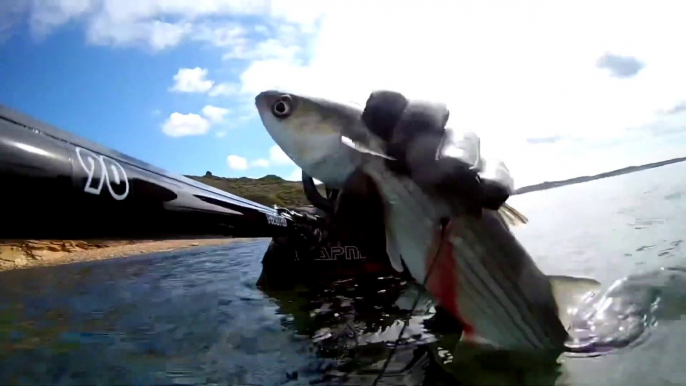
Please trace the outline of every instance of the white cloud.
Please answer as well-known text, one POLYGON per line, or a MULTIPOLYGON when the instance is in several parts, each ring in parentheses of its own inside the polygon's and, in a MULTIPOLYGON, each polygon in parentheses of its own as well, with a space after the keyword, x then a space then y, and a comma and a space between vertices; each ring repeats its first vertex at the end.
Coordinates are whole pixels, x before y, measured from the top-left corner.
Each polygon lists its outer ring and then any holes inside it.
MULTIPOLYGON (((335 5, 336 2, 323 1, 319 0, 272 0, 270 3, 271 16, 282 18, 287 21, 298 25, 305 30, 311 30, 316 22, 324 15, 331 5, 335 5)), ((362 10, 367 11, 363 6, 368 3, 360 1, 355 4, 354 0, 350 5, 358 14, 362 10)), ((392 6, 396 3, 390 3, 392 6)), ((355 19, 349 19, 354 21, 355 19)))
POLYGON ((217 47, 228 47, 240 45, 245 45, 248 41, 246 36, 247 32, 244 27, 236 24, 231 25, 225 25, 213 28, 213 27, 204 25, 199 27, 194 37, 195 40, 206 41, 217 47))
MULTIPOLYGON (((290 181, 298 181, 298 182, 302 181, 302 172, 301 168, 297 167, 295 168, 291 174, 287 175, 284 179, 290 181)), ((318 180, 313 178, 314 183, 317 185, 322 184, 322 182, 318 180)))
POLYGON ((229 113, 229 109, 214 106, 210 105, 205 105, 201 111, 201 112, 210 122, 214 124, 223 121, 224 117, 229 113))
MULTIPOLYGON (((50 33, 54 29, 72 20, 80 17, 92 10, 93 6, 95 5, 95 1, 91 0, 49 1, 35 1, 31 4, 28 0, 23 0, 24 4, 31 7, 31 12, 29 22, 32 33, 38 37, 43 37, 50 33)), ((4 0, 11 6, 12 0, 4 0)))
MULTIPOLYGON (((627 136, 627 129, 657 124, 656 112, 670 110, 686 97, 686 48, 679 39, 686 34, 685 3, 673 0, 656 4, 609 1, 598 4, 573 2, 561 4, 542 1, 516 2, 435 2, 429 7, 421 1, 393 2, 382 0, 370 3, 353 0, 328 5, 315 38, 306 45, 310 55, 307 64, 283 54, 255 61, 241 75, 242 91, 253 94, 266 89, 283 88, 336 99, 364 102, 371 91, 377 89, 393 89, 414 97, 445 101, 451 109, 450 125, 475 131, 482 136, 484 152, 503 158, 513 172, 518 185, 605 171, 616 166, 661 160, 666 157, 654 136, 646 130, 637 138, 627 136), (640 71, 625 71, 629 76, 619 78, 598 67, 598 59, 608 54, 632 59, 645 65, 640 71), (636 150, 606 145, 610 140, 630 140, 636 150), (553 143, 532 144, 530 139, 556 137, 562 139, 553 143), (412 29, 397 20, 412 20, 412 29)), ((686 116, 677 121, 686 129, 686 116)))
MULTIPOLYGON (((35 34, 45 33, 76 19, 85 21, 90 43, 118 45, 144 44, 155 50, 168 49, 185 41, 210 45, 225 59, 238 60, 225 65, 240 83, 208 80, 206 72, 176 87, 178 91, 236 98, 236 122, 256 117, 252 97, 264 89, 289 89, 329 98, 364 102, 372 89, 393 89, 414 97, 444 100, 451 109, 450 125, 476 131, 483 139, 484 152, 502 156, 514 174, 518 185, 600 172, 616 166, 661 160, 667 157, 663 135, 686 128, 686 114, 663 115, 686 99, 686 47, 680 40, 686 33, 686 2, 667 0, 658 4, 609 0, 600 4, 587 2, 553 3, 541 0, 521 2, 477 2, 461 0, 425 3, 420 1, 392 2, 388 0, 335 2, 315 0, 136 0, 54 0, 33 2, 22 12, 29 12, 30 25, 35 34), (413 20, 411 28, 397 20, 413 20), (240 109, 250 107, 246 114, 240 109)), ((670 141, 670 153, 686 152, 682 145, 670 141)), ((277 165, 269 154, 269 165, 277 165)))
MULTIPOLYGON (((283 166, 294 165, 293 161, 284 153, 278 145, 273 145, 269 150, 269 158, 267 159, 262 158, 253 160, 248 163, 246 159, 246 169, 249 167, 268 168, 274 166, 274 167, 283 166)), ((298 174, 300 169, 298 168, 298 174)), ((300 177, 297 178, 299 181, 300 177)))
POLYGON ((191 113, 189 114, 182 114, 174 111, 164 123, 162 129, 165 134, 172 137, 177 137, 199 135, 206 134, 210 128, 210 122, 199 115, 191 113))
MULTIPOLYGON (((227 109, 210 105, 205 105, 201 111, 202 116, 194 113, 184 114, 176 112, 172 113, 168 119, 163 124, 163 132, 169 136, 176 137, 198 135, 203 135, 210 131, 212 126, 223 121, 225 116, 231 111, 227 109)), ((224 137, 226 133, 222 131, 215 134, 219 138, 224 137)))
POLYGON ((216 85, 209 90, 208 95, 212 97, 219 96, 229 96, 238 94, 240 91, 240 86, 235 84, 227 83, 221 83, 216 85))
POLYGON ((278 166, 293 164, 293 162, 283 151, 278 145, 273 145, 269 150, 269 159, 272 164, 278 166))
POLYGON ((270 162, 268 160, 264 159, 256 159, 249 164, 253 167, 269 168, 268 167, 270 166, 270 162))
POLYGON ((181 68, 173 78, 175 83, 171 90, 176 92, 197 93, 204 93, 210 90, 213 87, 214 81, 206 79, 209 70, 198 67, 194 68, 181 68))
MULTIPOLYGON (((260 17, 266 18, 267 24, 297 24, 306 29, 311 29, 319 8, 316 1, 297 2, 274 0, 138 0, 134 1, 114 0, 4 0, 1 11, 11 7, 12 18, 7 19, 16 28, 14 21, 28 13, 29 25, 32 33, 36 36, 43 37, 66 23, 77 19, 85 22, 89 43, 104 45, 127 45, 146 44, 156 51, 177 45, 187 37, 191 40, 207 42, 218 47, 231 47, 249 44, 249 40, 245 36, 247 26, 237 23, 235 19, 260 17)), ((2 25, 0 32, 4 33, 8 26, 2 25)))
POLYGON ((167 23, 156 20, 149 24, 148 23, 149 43, 153 50, 161 50, 178 45, 183 38, 191 31, 191 24, 177 24, 167 23))
POLYGON ((124 46, 137 45, 142 43, 146 44, 154 51, 159 51, 173 47, 179 44, 192 30, 192 25, 186 22, 172 23, 155 20, 147 20, 124 22, 119 22, 108 17, 103 16, 99 16, 92 19, 87 29, 87 40, 92 44, 101 45, 124 46))
POLYGON ((269 32, 269 30, 266 26, 262 25, 257 25, 253 27, 253 30, 259 34, 266 36, 269 32))
POLYGON ((293 60, 303 49, 295 44, 290 44, 278 39, 271 38, 257 43, 253 45, 244 44, 240 45, 234 45, 229 52, 223 55, 224 60, 238 59, 249 60, 261 60, 270 59, 293 60))
POLYGON ((174 85, 170 90, 175 92, 198 93, 207 93, 210 97, 225 96, 234 96, 240 93, 240 85, 226 82, 214 84, 216 82, 208 78, 209 70, 198 67, 193 68, 180 68, 174 78, 174 85))
POLYGON ((220 132, 216 132, 215 136, 218 138, 222 138, 226 136, 227 133, 223 131, 218 131, 220 132))
POLYGON ((238 16, 265 13, 267 4, 263 1, 237 0, 138 0, 134 2, 115 0, 104 0, 103 13, 108 15, 115 20, 122 21, 146 19, 163 16, 172 17, 183 17, 192 20, 206 16, 231 15, 238 16))
POLYGON ((248 162, 246 158, 235 155, 229 155, 227 158, 227 163, 229 168, 233 170, 246 170, 248 167, 248 162))
POLYGON ((302 179, 302 171, 298 166, 293 172, 285 177, 284 178, 285 180, 294 181, 301 181, 302 179))

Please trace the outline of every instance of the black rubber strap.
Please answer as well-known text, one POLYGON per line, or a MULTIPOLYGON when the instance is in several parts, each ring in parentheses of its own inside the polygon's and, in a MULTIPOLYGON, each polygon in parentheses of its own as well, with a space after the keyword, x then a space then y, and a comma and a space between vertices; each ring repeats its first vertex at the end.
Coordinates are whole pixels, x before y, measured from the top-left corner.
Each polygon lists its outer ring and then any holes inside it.
POLYGON ((363 121, 372 132, 386 142, 390 141, 394 128, 400 119, 408 103, 407 99, 400 93, 389 91, 376 91, 371 94, 366 103, 362 116, 363 121))
POLYGON ((472 166, 458 158, 437 156, 445 134, 445 126, 449 117, 449 112, 446 106, 442 104, 407 100, 402 94, 390 91, 378 91, 371 94, 363 112, 362 119, 370 130, 386 142, 388 155, 396 159, 387 161, 388 168, 397 173, 409 176, 419 185, 434 192, 461 197, 470 212, 480 213, 481 208, 497 210, 510 196, 509 189, 494 182, 482 180, 472 166))
MULTIPOLYGON (((432 133, 437 133, 432 136, 438 138, 434 142, 434 149, 428 149, 428 153, 422 150, 421 154, 426 154, 430 157, 434 158, 436 152, 449 115, 447 108, 443 104, 414 101, 408 101, 402 94, 391 91, 376 91, 369 96, 362 117, 363 121, 372 132, 386 142, 386 154, 394 159, 387 162, 388 167, 396 173, 403 175, 409 175, 411 167, 408 162, 406 153, 414 140, 432 133)), ((432 159, 426 160, 422 159, 422 162, 432 162, 432 159)), ((428 164, 424 163, 422 167, 428 164)))
POLYGON ((325 188, 327 197, 326 197, 329 201, 333 203, 334 202, 337 200, 339 194, 339 190, 335 189, 325 188))
POLYGON ((322 196, 320 192, 318 191, 313 179, 302 170, 302 182, 305 195, 308 201, 315 207, 323 211, 328 214, 332 214, 334 210, 334 206, 333 201, 326 198, 322 196))

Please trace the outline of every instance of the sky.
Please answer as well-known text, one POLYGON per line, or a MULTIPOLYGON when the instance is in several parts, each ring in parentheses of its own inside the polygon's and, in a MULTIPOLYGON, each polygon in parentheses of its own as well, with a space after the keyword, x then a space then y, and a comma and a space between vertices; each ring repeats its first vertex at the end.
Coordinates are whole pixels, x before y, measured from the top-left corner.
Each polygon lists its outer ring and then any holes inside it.
POLYGON ((482 138, 483 153, 506 162, 518 186, 585 175, 686 155, 686 17, 685 1, 499 1, 425 0, 419 1, 237 0, 1 0, 0 5, 0 103, 81 136, 176 173, 202 175, 207 171, 226 177, 277 175, 299 181, 300 170, 275 144, 261 124, 254 106, 254 95, 266 89, 283 89, 362 105, 371 91, 382 89, 398 91, 409 97, 445 102, 450 110, 449 126, 474 131, 482 138))

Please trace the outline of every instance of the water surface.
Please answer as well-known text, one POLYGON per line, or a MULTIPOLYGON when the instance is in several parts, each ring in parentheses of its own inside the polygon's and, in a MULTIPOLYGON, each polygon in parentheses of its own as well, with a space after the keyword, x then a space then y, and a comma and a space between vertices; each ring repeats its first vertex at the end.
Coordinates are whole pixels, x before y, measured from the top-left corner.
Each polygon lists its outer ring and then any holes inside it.
MULTIPOLYGON (((255 286, 268 241, 258 241, 62 266, 11 271, 0 274, 0 384, 188 384, 257 385, 338 384, 371 384, 418 293, 414 287, 392 278, 334 283, 328 288, 265 293, 255 286)), ((640 322, 646 326, 630 346, 596 358, 563 358, 562 366, 551 371, 495 369, 458 369, 437 365, 447 361, 443 349, 454 343, 454 338, 431 325, 430 303, 422 301, 381 384, 454 384, 450 371, 463 375, 461 381, 509 384, 613 385, 622 384, 671 385, 684 383, 686 368, 681 352, 686 343, 686 271, 686 258, 681 244, 686 231, 682 217, 686 212, 686 164, 676 164, 637 173, 512 197, 511 204, 529 216, 530 224, 515 231, 545 273, 594 277, 607 287, 618 284, 608 296, 607 314, 623 320, 610 320, 607 325, 618 331, 629 323, 640 322), (402 369, 415 358, 422 358, 408 369, 402 369)))

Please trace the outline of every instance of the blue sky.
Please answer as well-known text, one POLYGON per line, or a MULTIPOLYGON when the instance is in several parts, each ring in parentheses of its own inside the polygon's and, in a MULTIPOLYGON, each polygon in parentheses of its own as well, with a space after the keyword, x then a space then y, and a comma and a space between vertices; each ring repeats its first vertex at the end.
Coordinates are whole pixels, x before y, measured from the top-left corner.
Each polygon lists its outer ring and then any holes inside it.
POLYGON ((486 152, 504 160, 513 172, 517 186, 601 172, 626 166, 686 155, 686 48, 679 38, 686 35, 684 3, 632 4, 610 1, 591 7, 581 3, 552 6, 544 1, 475 3, 459 1, 425 3, 409 1, 400 5, 382 0, 372 3, 360 1, 248 0, 6 0, 0 3, 0 102, 79 135, 177 173, 259 177, 269 173, 297 179, 300 170, 275 145, 260 123, 253 105, 254 95, 263 90, 277 88, 361 103, 373 89, 393 89, 414 97, 443 100, 451 110, 450 124, 476 131, 486 152))
MULTIPOLYGON (((63 24, 50 27, 47 33, 37 34, 34 16, 37 11, 28 9, 23 13, 24 19, 12 26, 11 34, 4 35, 0 47, 0 70, 2 74, 1 103, 89 139, 177 173, 199 175, 208 170, 217 175, 259 177, 271 173, 287 177, 299 174, 297 167, 279 150, 261 125, 252 107, 250 96, 240 94, 239 76, 251 63, 250 56, 226 59, 241 42, 232 46, 220 41, 234 29, 246 40, 259 41, 272 32, 269 24, 262 24, 258 17, 230 16, 223 22, 214 24, 211 32, 225 36, 207 36, 205 41, 169 43, 174 46, 161 48, 142 36, 118 42, 91 42, 88 36, 88 20, 77 17, 63 24), (240 159, 230 165, 227 156, 240 153, 240 159), (175 126, 171 115, 176 113, 180 118, 175 126), (247 165, 244 169, 240 162, 244 157, 247 165), (188 114, 196 114, 189 121, 188 114)), ((69 13, 70 2, 65 0, 66 8, 62 12, 69 13)))
MULTIPOLYGON (((228 152, 237 151, 243 147, 258 153, 270 138, 254 127, 243 127, 242 131, 251 130, 253 135, 242 135, 239 144, 236 140, 238 127, 230 138, 218 138, 214 135, 172 137, 164 134, 160 127, 165 118, 174 111, 198 112, 208 101, 195 95, 172 93, 167 90, 173 85, 172 76, 189 62, 188 57, 194 58, 192 65, 216 68, 219 59, 204 52, 202 48, 190 46, 154 55, 136 49, 115 49, 84 44, 81 30, 67 29, 53 34, 39 42, 33 41, 27 31, 23 31, 1 46, 3 85, 0 89, 0 99, 3 103, 84 137, 176 172, 192 174, 204 173, 205 169, 221 174, 228 174, 225 158, 228 152)), ((229 123, 212 128, 227 131, 229 123)), ((217 98, 216 105, 224 105, 227 101, 217 98)))

